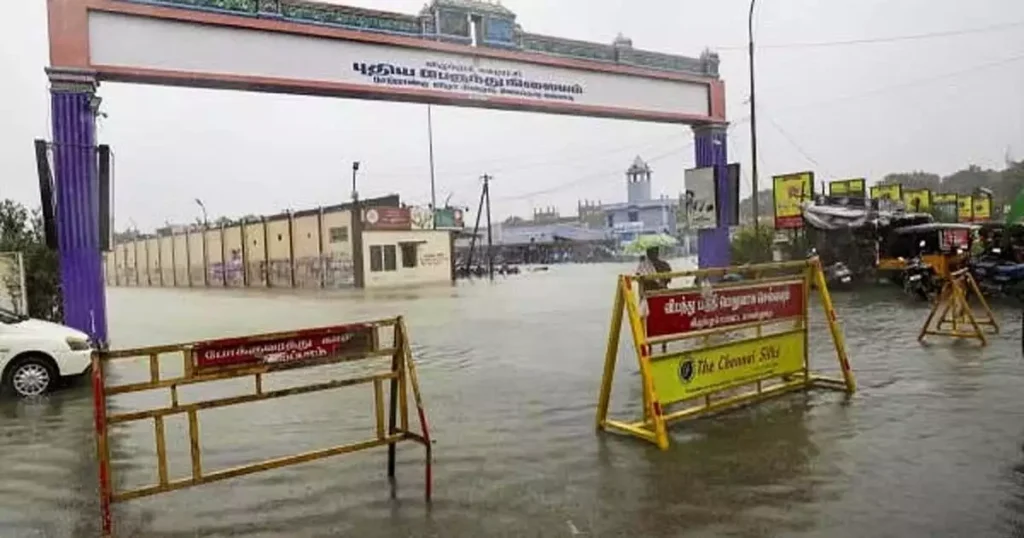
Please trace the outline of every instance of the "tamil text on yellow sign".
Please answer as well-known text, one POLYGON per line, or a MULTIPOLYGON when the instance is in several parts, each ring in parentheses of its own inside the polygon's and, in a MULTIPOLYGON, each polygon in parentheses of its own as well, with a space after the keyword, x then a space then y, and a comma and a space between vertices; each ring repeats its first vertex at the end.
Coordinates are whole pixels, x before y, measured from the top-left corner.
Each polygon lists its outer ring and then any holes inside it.
POLYGON ((803 370, 806 362, 806 352, 803 330, 790 332, 680 353, 653 360, 651 364, 651 372, 657 398, 664 405, 704 396, 707 394, 803 370))
POLYGON ((903 192, 903 200, 907 211, 926 213, 930 212, 932 208, 932 194, 930 190, 926 189, 919 189, 909 190, 903 192))
POLYGON ((829 183, 829 196, 839 196, 862 197, 865 195, 865 187, 866 183, 865 179, 858 178, 858 179, 837 180, 829 183))
POLYGON ((992 215, 992 199, 988 196, 978 196, 973 198, 973 221, 977 222, 990 220, 992 215))
POLYGON ((877 185, 870 188, 870 198, 880 200, 887 200, 898 201, 902 200, 902 188, 900 184, 888 184, 884 185, 877 185))
POLYGON ((814 175, 812 171, 792 174, 782 175, 773 177, 775 224, 776 229, 784 229, 801 228, 803 224, 801 203, 813 199, 813 193, 814 175))
POLYGON ((958 218, 960 222, 971 222, 973 219, 973 197, 968 195, 969 196, 958 196, 957 200, 958 204, 958 218))

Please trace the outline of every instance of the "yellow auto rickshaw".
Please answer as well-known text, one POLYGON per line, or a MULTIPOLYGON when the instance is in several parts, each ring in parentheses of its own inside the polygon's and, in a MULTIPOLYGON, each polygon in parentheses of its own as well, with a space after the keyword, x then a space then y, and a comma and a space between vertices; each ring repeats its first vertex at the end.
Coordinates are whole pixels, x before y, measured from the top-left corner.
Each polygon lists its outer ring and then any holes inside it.
POLYGON ((920 257, 922 262, 931 266, 939 277, 945 279, 952 272, 968 265, 977 226, 968 224, 940 223, 929 223, 903 227, 892 230, 880 243, 877 265, 880 276, 886 276, 897 281, 909 262, 913 257, 920 257))

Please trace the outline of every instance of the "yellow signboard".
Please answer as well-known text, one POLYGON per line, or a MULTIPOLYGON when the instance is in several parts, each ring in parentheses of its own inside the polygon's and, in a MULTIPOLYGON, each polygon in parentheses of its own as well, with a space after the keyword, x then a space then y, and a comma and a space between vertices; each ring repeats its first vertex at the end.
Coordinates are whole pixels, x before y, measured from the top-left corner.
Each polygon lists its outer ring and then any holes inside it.
POLYGON ((829 183, 829 196, 842 196, 861 197, 865 196, 866 190, 865 191, 866 180, 862 178, 857 179, 837 180, 829 183))
POLYGON ((884 185, 877 185, 870 188, 870 199, 899 201, 902 200, 902 186, 899 184, 888 184, 884 185))
POLYGON ((935 205, 946 203, 957 203, 957 195, 954 193, 937 193, 933 195, 933 201, 935 205))
POLYGON ((992 199, 988 196, 983 195, 974 198, 972 203, 973 207, 973 221, 977 222, 990 220, 992 216, 992 199))
POLYGON ((903 192, 903 200, 907 211, 923 213, 929 213, 932 208, 932 194, 930 190, 926 189, 916 189, 914 190, 907 190, 903 192))
POLYGON ((799 228, 803 226, 802 210, 801 203, 813 199, 814 172, 802 172, 793 174, 782 175, 773 177, 775 224, 775 229, 784 229, 799 228))
POLYGON ((958 205, 958 220, 965 223, 973 221, 973 200, 972 196, 958 195, 957 199, 958 205))
POLYGON ((805 368, 806 352, 803 330, 786 333, 675 354, 651 362, 651 373, 657 398, 665 405, 699 397, 726 389, 751 383, 763 379, 801 371, 805 368))

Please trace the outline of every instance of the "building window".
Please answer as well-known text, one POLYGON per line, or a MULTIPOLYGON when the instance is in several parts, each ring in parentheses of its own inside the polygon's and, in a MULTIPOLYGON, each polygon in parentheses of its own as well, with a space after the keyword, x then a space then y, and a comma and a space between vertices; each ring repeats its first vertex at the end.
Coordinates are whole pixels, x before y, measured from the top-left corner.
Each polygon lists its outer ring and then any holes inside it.
POLYGON ((374 245, 370 247, 370 272, 397 271, 396 262, 397 254, 395 245, 374 245))
POLYGON ((277 236, 277 240, 280 241, 284 240, 283 239, 283 235, 282 234, 278 234, 277 236))
POLYGON ((347 226, 340 226, 338 227, 333 227, 329 228, 329 243, 338 243, 347 242, 349 233, 347 226))
POLYGON ((628 214, 628 221, 631 222, 638 222, 639 220, 639 213, 636 211, 629 211, 628 214))
POLYGON ((402 257, 402 268, 413 268, 417 267, 418 261, 418 243, 407 242, 405 243, 400 243, 399 245, 401 249, 402 257))

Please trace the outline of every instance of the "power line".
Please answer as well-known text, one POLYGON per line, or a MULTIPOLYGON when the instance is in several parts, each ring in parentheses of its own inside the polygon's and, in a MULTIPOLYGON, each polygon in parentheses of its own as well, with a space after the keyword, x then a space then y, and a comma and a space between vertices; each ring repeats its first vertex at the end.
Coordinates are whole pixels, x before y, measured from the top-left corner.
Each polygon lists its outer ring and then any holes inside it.
MULTIPOLYGON (((818 48, 871 44, 889 43, 950 37, 982 33, 1024 27, 1024 20, 1015 22, 995 24, 983 27, 964 29, 900 35, 895 36, 828 41, 758 45, 757 49, 785 49, 818 48)), ((730 51, 746 51, 748 45, 721 46, 717 50, 730 51)))
POLYGON ((815 159, 799 144, 795 140, 787 131, 782 128, 780 124, 771 117, 766 115, 762 107, 758 107, 763 117, 766 117, 778 133, 782 135, 785 140, 792 146, 808 161, 827 175, 832 176, 829 172, 823 168, 819 162, 815 159))
POLYGON ((794 109, 826 105, 850 100, 895 90, 921 85, 967 74, 1024 60, 1024 54, 1019 54, 1014 56, 973 66, 968 68, 908 81, 901 83, 877 88, 822 101, 778 107, 774 110, 794 109))

